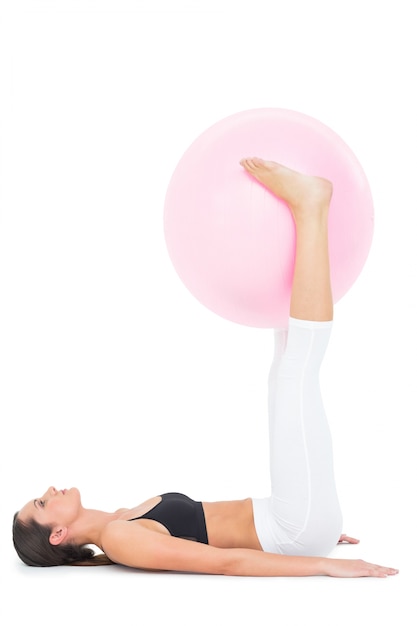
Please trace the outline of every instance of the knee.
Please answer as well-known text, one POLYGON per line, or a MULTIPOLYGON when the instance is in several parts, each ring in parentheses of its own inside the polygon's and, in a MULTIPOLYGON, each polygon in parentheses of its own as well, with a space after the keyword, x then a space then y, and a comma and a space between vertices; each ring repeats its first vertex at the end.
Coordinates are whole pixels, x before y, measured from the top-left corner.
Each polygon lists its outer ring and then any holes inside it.
POLYGON ((337 544, 342 533, 343 523, 342 516, 340 510, 335 510, 332 514, 328 513, 323 517, 307 527, 304 539, 307 552, 306 555, 311 556, 320 556, 327 557, 337 544))
POLYGON ((310 517, 304 528, 284 547, 284 553, 293 555, 304 556, 326 557, 330 554, 337 544, 342 533, 342 517, 339 510, 335 510, 332 514, 327 513, 326 516, 314 518, 310 517))

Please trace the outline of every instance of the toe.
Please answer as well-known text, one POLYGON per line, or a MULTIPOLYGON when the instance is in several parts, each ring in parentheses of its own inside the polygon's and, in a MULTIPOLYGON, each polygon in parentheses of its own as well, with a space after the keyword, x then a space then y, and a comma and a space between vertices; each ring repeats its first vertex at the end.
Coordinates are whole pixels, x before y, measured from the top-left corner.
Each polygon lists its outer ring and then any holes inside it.
POLYGON ((252 160, 251 158, 244 158, 242 159, 241 159, 240 163, 246 170, 251 172, 255 169, 253 165, 252 160))
POLYGON ((254 166, 254 167, 259 168, 259 167, 263 167, 265 163, 262 158, 257 157, 253 157, 252 161, 254 166))

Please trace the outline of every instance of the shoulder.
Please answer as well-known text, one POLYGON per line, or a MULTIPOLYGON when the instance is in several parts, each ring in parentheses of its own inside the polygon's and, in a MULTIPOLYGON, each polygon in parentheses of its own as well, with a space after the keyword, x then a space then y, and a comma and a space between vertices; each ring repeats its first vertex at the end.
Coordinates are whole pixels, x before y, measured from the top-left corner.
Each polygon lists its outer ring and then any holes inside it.
POLYGON ((103 548, 106 552, 116 547, 131 542, 134 538, 135 542, 141 542, 141 534, 144 529, 140 525, 132 523, 128 520, 118 519, 108 523, 103 530, 101 536, 101 540, 103 548))
MULTIPOLYGON (((135 552, 138 556, 142 551, 142 546, 146 541, 146 529, 140 525, 132 523, 127 520, 114 520, 105 527, 101 535, 101 546, 106 555, 113 561, 120 564, 133 565, 133 564, 126 562, 126 556, 130 553, 135 552)), ((139 561, 135 567, 141 567, 139 561)))

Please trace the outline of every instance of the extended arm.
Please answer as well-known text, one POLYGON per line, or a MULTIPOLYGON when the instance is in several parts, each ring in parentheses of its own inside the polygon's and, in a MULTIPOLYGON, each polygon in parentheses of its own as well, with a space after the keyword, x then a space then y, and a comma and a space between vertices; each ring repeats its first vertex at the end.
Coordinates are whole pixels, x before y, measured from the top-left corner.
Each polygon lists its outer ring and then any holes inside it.
POLYGON ((103 548, 110 559, 117 563, 136 568, 181 571, 222 575, 267 577, 284 576, 308 576, 325 575, 337 577, 359 577, 363 576, 384 577, 398 573, 395 569, 370 564, 360 560, 333 559, 317 557, 304 557, 277 555, 256 550, 235 548, 225 549, 176 538, 133 525, 126 526, 126 521, 117 521, 109 525, 103 537, 103 548))

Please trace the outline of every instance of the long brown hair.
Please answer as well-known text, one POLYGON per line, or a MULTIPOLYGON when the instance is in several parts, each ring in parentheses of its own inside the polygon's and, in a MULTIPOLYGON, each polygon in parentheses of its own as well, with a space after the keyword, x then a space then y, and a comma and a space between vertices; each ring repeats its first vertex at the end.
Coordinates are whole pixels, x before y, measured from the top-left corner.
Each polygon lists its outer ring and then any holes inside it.
POLYGON ((13 540, 14 546, 19 557, 26 565, 38 567, 44 567, 66 565, 83 566, 110 565, 114 563, 104 554, 96 554, 94 550, 84 545, 78 546, 71 543, 55 546, 50 543, 49 538, 51 534, 52 527, 40 524, 32 519, 28 522, 24 522, 18 518, 18 512, 14 515, 13 522, 13 540))

